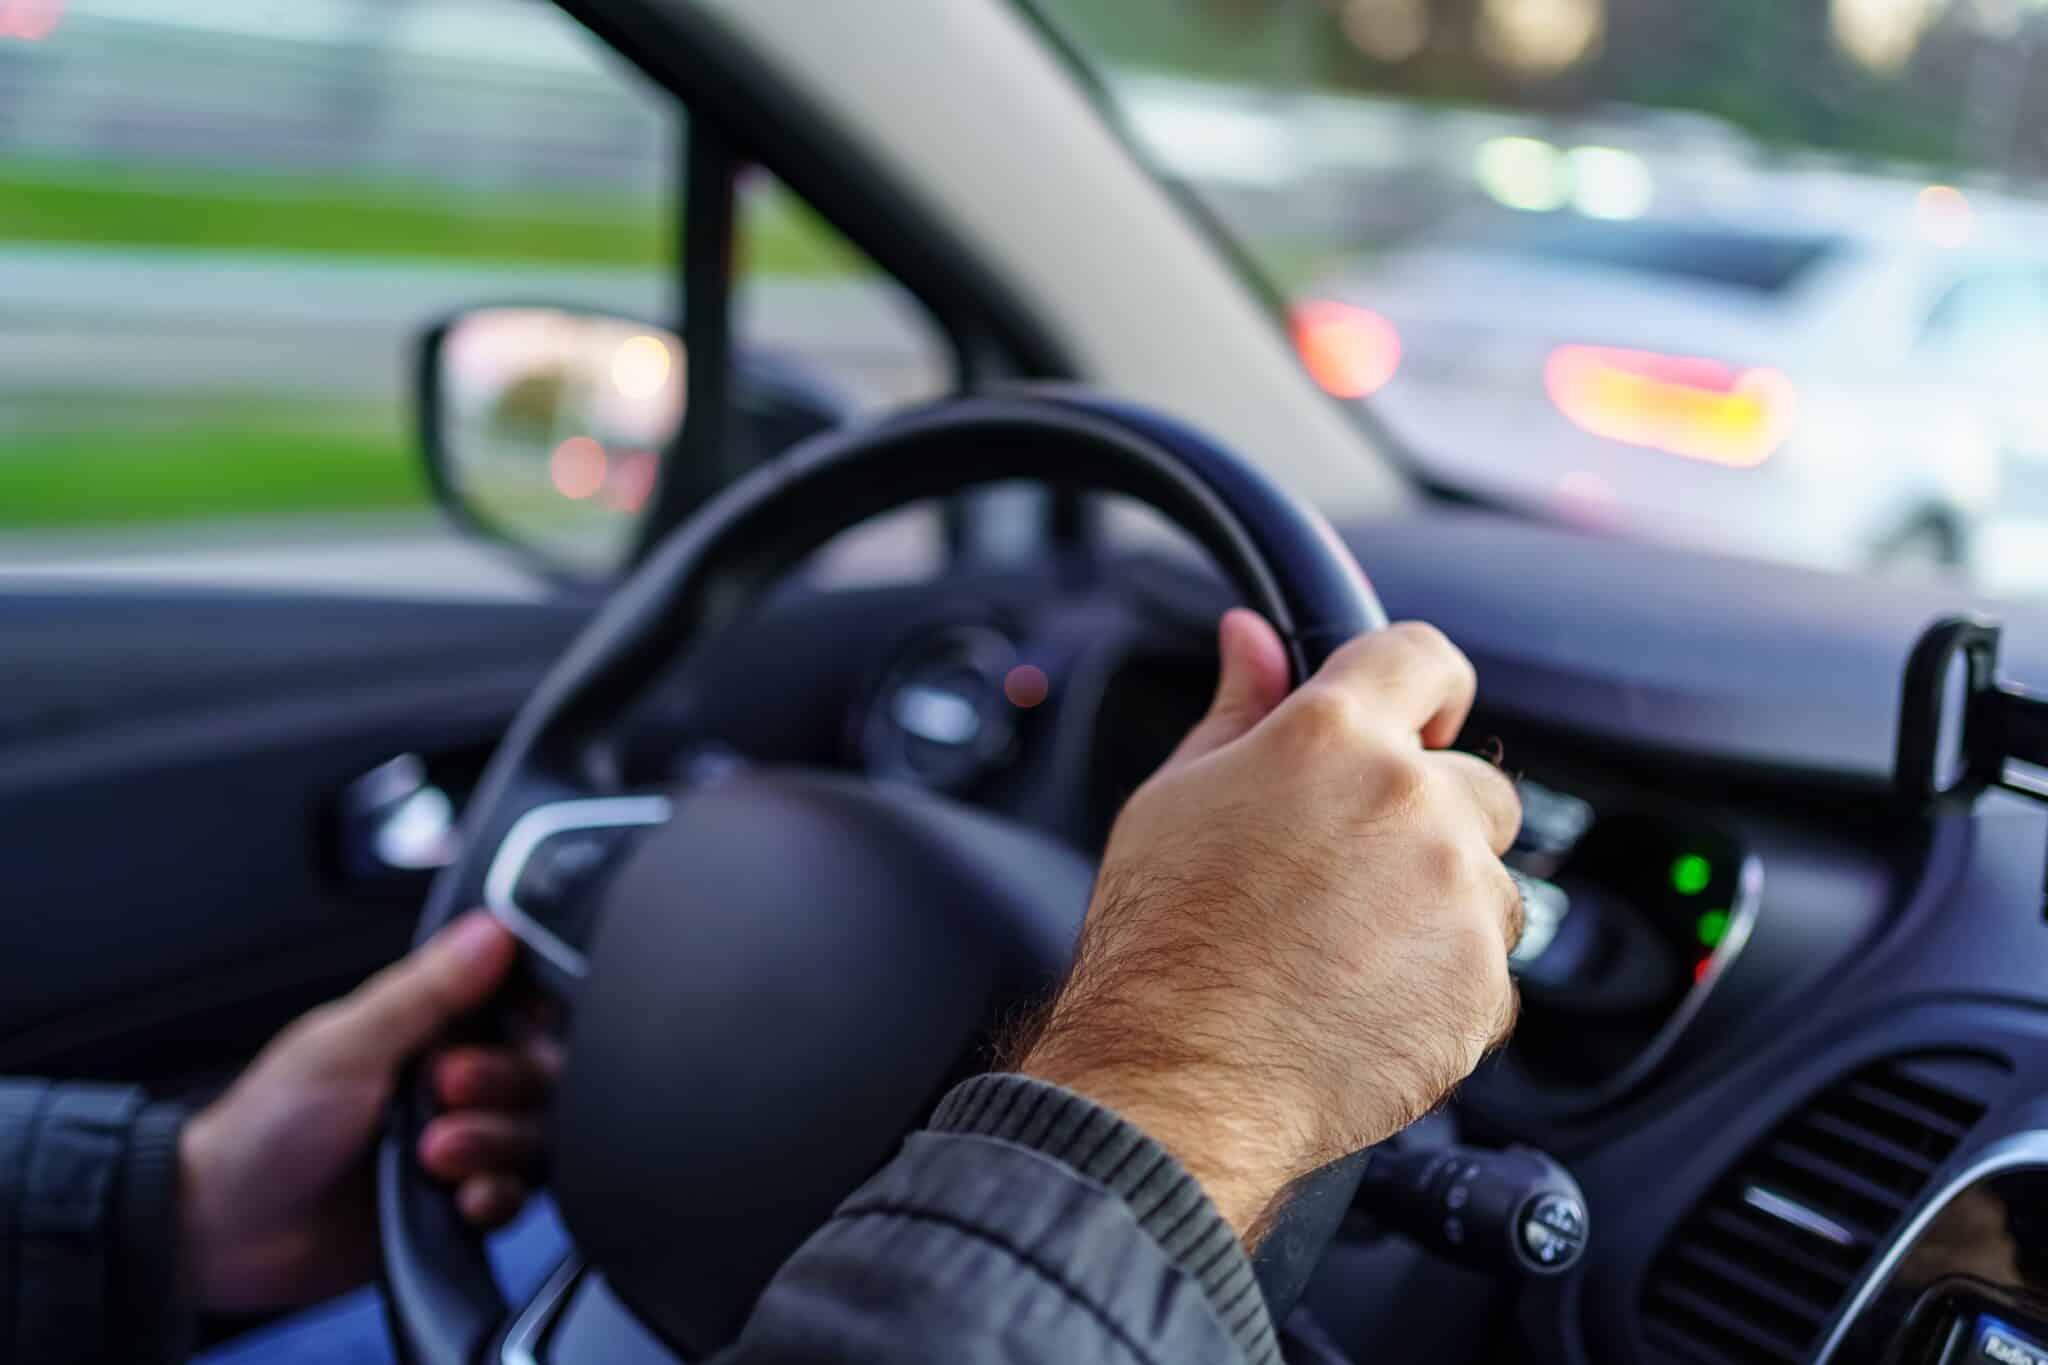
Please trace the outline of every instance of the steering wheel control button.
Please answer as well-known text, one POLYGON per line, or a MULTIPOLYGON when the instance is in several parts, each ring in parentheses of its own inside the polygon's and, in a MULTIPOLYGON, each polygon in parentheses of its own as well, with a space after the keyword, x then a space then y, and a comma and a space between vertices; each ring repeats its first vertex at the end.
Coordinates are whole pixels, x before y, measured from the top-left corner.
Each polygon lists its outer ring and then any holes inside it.
POLYGON ((529 916, 555 926, 570 910, 579 894, 588 887, 626 839, 626 831, 610 829, 563 832, 546 839, 532 851, 514 886, 514 900, 529 916))
POLYGON ((1470 1201, 1470 1186, 1463 1184, 1457 1184, 1452 1186, 1445 1196, 1445 1208, 1455 1211, 1463 1209, 1470 1201))
POLYGON ((1465 1240, 1465 1226, 1463 1220, 1456 1216, 1452 1216, 1445 1219, 1443 1223, 1443 1233, 1445 1241, 1454 1246, 1462 1245, 1465 1240))

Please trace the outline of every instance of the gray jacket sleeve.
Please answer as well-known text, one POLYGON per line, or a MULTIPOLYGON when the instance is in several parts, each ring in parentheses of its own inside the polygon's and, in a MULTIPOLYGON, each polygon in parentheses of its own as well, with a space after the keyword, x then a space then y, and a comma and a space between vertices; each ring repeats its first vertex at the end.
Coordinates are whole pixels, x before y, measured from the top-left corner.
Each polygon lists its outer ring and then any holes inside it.
POLYGON ((154 1365, 183 1359, 190 1339, 190 1321, 175 1302, 176 1150, 185 1115, 177 1107, 148 1105, 139 1090, 0 1080, 0 1365, 154 1365))
POLYGON ((1245 1251, 1192 1177, 1154 1141, 1118 1116, 1074 1093, 1026 1077, 1001 1075, 972 1079, 948 1094, 931 1123, 799 1250, 766 1290, 738 1343, 718 1358, 722 1365, 797 1365, 808 1362, 1001 1362, 1016 1365, 1275 1365, 1280 1353, 1245 1251))

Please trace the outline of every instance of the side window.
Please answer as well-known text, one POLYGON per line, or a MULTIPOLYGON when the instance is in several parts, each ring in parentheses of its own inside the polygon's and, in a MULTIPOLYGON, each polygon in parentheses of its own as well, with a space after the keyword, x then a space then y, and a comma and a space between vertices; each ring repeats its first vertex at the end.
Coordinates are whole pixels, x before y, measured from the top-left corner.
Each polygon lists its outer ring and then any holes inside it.
MULTIPOLYGON (((948 343, 920 303, 846 240, 778 179, 757 168, 744 173, 737 188, 734 343, 743 363, 766 364, 824 391, 856 416, 944 395, 958 385, 948 343)), ((814 581, 836 587, 926 580, 942 571, 948 552, 943 512, 937 503, 922 502, 844 533, 815 556, 810 569, 814 581)))
MULTIPOLYGON (((0 28, 0 470, 0 567, 235 552, 237 578, 257 578, 313 545, 446 541, 431 504, 414 425, 412 355, 423 330, 465 307, 506 302, 561 304, 661 322, 679 317, 680 176, 688 130, 680 106, 546 0, 316 0, 255 6, 223 0, 41 0, 37 24, 0 28)), ((915 305, 769 175, 753 173, 742 188, 738 341, 836 385, 856 411, 939 392, 951 382, 943 348, 915 305)))
POLYGON ((934 398, 955 386, 947 345, 920 304, 848 242, 777 178, 755 167, 742 175, 738 190, 737 246, 734 333, 736 346, 750 354, 794 361, 864 410, 934 398))

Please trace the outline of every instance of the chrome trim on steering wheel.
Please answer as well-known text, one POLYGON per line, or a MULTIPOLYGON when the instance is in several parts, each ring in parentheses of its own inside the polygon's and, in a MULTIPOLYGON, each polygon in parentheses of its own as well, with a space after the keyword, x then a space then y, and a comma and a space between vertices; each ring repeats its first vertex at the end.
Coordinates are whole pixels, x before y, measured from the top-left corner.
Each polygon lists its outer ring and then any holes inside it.
POLYGON ((582 1272, 583 1264, 579 1258, 570 1255, 552 1274, 507 1331, 499 1357, 500 1365, 543 1365, 537 1352, 543 1336, 563 1307, 569 1292, 582 1272))
POLYGON ((664 824, 671 818, 672 802, 663 795, 595 798, 552 803, 534 808, 514 823, 493 858, 484 882, 484 905, 528 947, 567 975, 581 979, 587 972, 584 954, 564 941, 517 904, 514 893, 532 855, 547 839, 575 831, 648 827, 664 824))

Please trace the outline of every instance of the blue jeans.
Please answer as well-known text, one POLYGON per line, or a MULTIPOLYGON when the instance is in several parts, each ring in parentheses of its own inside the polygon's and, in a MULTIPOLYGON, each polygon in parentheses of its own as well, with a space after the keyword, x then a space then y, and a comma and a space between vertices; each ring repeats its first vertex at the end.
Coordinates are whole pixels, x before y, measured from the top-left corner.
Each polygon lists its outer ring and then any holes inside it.
MULTIPOLYGON (((196 1359, 192 1365, 392 1365, 394 1356, 377 1292, 366 1289, 309 1310, 210 1350, 196 1359)), ((512 1304, 524 1304, 568 1251, 567 1237, 550 1201, 537 1200, 514 1224, 491 1240, 490 1255, 501 1286, 512 1304)))

